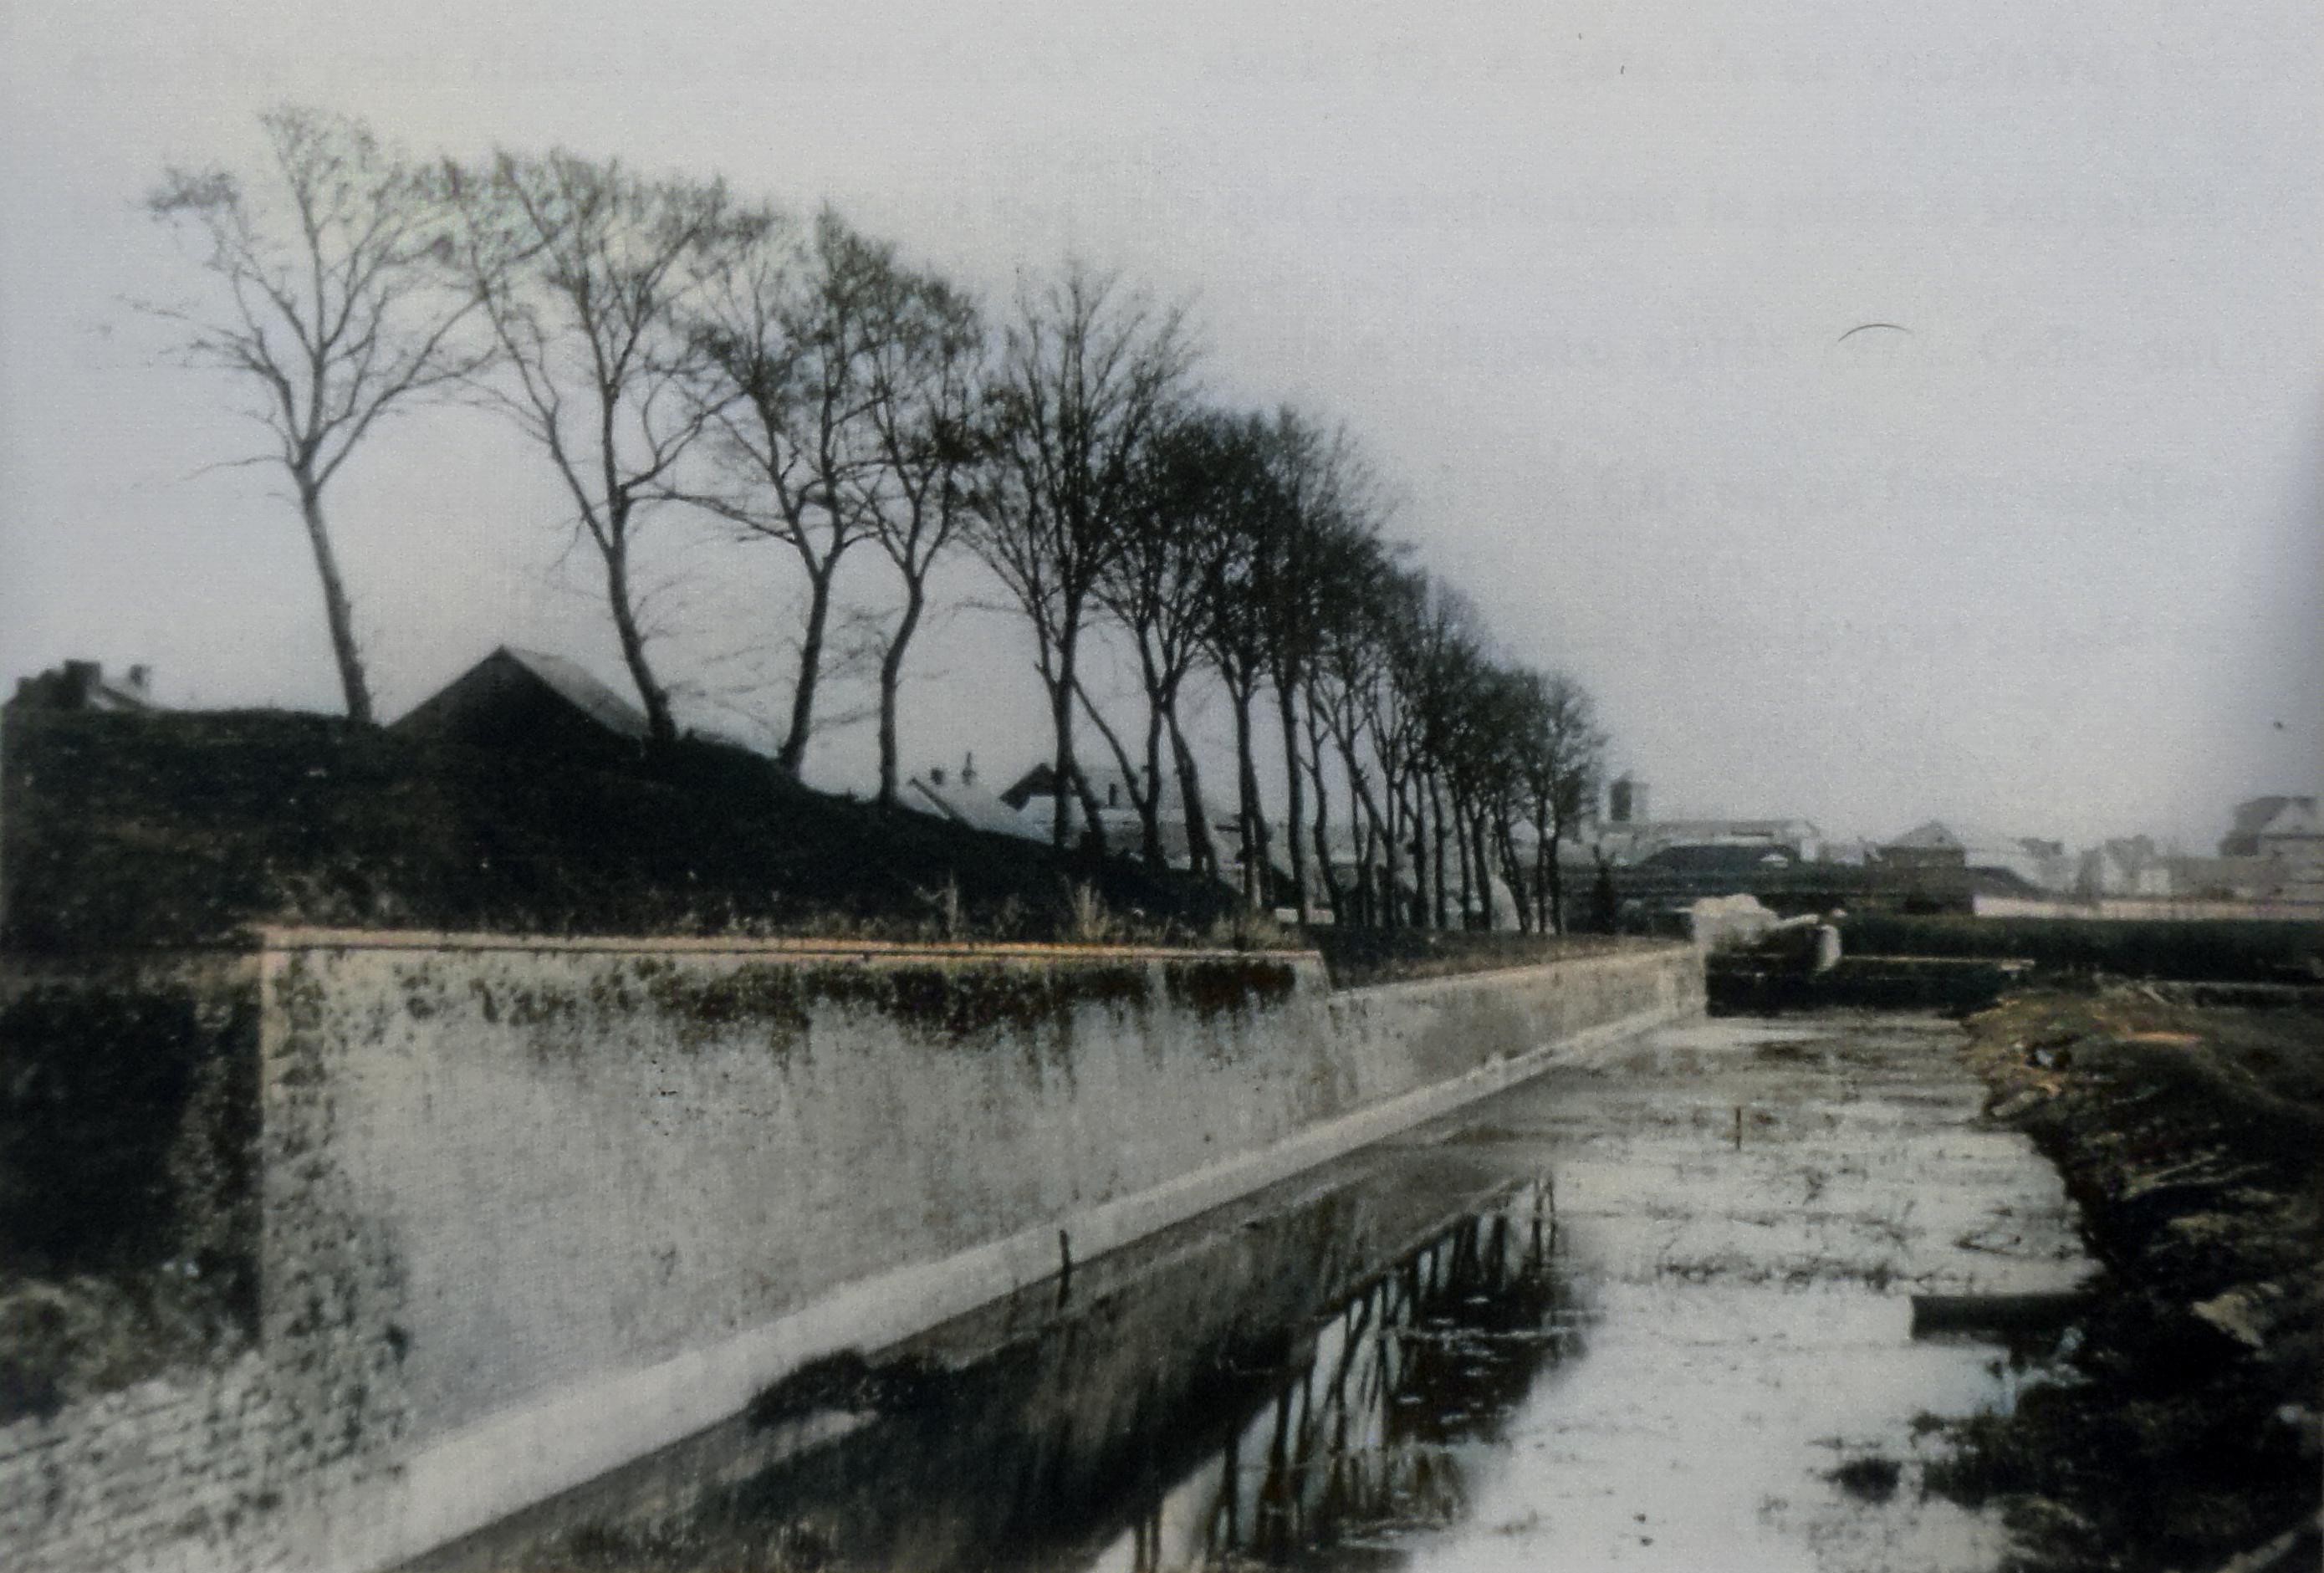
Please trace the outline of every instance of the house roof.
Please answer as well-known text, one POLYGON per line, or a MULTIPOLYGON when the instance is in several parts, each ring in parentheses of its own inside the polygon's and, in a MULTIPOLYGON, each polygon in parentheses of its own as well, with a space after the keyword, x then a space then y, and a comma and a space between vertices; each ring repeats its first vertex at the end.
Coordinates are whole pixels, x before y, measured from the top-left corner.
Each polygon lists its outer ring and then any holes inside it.
POLYGON ((1881 845, 1881 850, 1941 851, 1960 850, 1965 854, 1965 860, 1973 866, 2004 867, 2015 862, 2063 855, 2063 844, 2036 838, 2014 835, 1984 826, 1957 827, 1932 819, 1881 845))
POLYGON ((1043 829, 981 785, 948 777, 939 780, 916 776, 908 780, 903 796, 906 805, 977 830, 1029 840, 1045 840, 1043 829))
POLYGON ((1766 869, 1794 867, 1795 860, 1783 851, 1762 844, 1711 843, 1667 846, 1637 864, 1640 869, 1688 873, 1749 874, 1766 869))
MULTIPOLYGON (((1130 786, 1130 779, 1120 768, 1081 762, 1078 769, 1102 805, 1111 809, 1125 809, 1136 813, 1136 796, 1130 786)), ((1036 764, 1000 794, 1001 801, 1020 811, 1031 805, 1046 816, 1038 801, 1054 797, 1054 772, 1049 763, 1036 764)), ((1182 814, 1176 781, 1166 772, 1160 811, 1167 816, 1182 814)))
MULTIPOLYGON (((1136 808, 1126 806, 1100 809, 1099 824, 1107 851, 1119 854, 1135 854, 1142 849, 1144 822, 1136 808)), ((1173 814, 1166 802, 1157 824, 1164 858, 1174 867, 1183 867, 1191 861, 1192 837, 1184 817, 1173 814)), ((1030 829, 1033 838, 1046 842, 1050 839, 1056 816, 1056 798, 1044 792, 1032 797, 1019 817, 1030 829)), ((1066 812, 1070 840, 1083 821, 1078 806, 1069 801, 1066 812)), ((1214 844, 1222 858, 1232 859, 1231 837, 1214 832, 1214 844)))
POLYGON ((2268 796, 2248 800, 2235 806, 2230 831, 2218 848, 2222 856, 2253 856, 2258 851, 2258 837, 2263 834, 2319 834, 2316 816, 2317 801, 2313 796, 2268 796))
POLYGON ((38 675, 20 679, 12 705, 47 709, 144 713, 161 710, 150 693, 148 667, 134 665, 119 678, 106 673, 99 662, 74 659, 38 675))
POLYGON ((644 740, 650 730, 642 713, 576 663, 558 656, 503 645, 493 655, 512 660, 607 730, 633 740, 644 740))
POLYGON ((2263 838, 2285 835, 2311 836, 2324 833, 2324 825, 2319 823, 2314 799, 2294 798, 2286 800, 2256 832, 2263 838))
POLYGON ((1707 844, 1727 840, 1789 841, 1820 839, 1821 833, 1812 823, 1797 817, 1790 818, 1658 820, 1636 822, 1624 827, 1635 832, 1640 839, 1671 844, 1707 844))

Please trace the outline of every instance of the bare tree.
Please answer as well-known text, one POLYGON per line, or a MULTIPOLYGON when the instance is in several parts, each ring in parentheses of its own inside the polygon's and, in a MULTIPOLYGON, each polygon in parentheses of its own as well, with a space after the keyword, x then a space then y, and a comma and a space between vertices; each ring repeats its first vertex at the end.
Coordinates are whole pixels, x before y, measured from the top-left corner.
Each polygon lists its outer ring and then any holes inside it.
POLYGON ((1139 505, 1130 513, 1124 547, 1099 577, 1097 598, 1135 647, 1147 706, 1143 769, 1133 768, 1126 750, 1118 749, 1140 814, 1145 855, 1158 867, 1164 860, 1161 812, 1167 780, 1175 777, 1185 821, 1189 857, 1195 872, 1216 875, 1217 852, 1209 829, 1195 756, 1187 741, 1179 712, 1185 685, 1201 659, 1213 613, 1210 597, 1221 586, 1226 557, 1233 550, 1251 492, 1268 482, 1247 423, 1210 410, 1195 409, 1176 419, 1149 448, 1140 471, 1139 505), (1168 742, 1172 770, 1166 774, 1162 753, 1168 742))
POLYGON ((1234 721, 1239 827, 1244 899, 1255 906, 1268 903, 1271 878, 1270 832, 1263 811, 1257 765, 1254 710, 1259 692, 1272 670, 1280 579, 1285 570, 1290 513, 1271 425, 1264 416, 1229 418, 1220 428, 1214 464, 1219 479, 1213 505, 1218 511, 1219 548, 1207 557, 1200 636, 1206 659, 1225 689, 1234 721))
MULTIPOLYGON (((1311 888, 1303 839, 1305 806, 1298 713, 1310 668, 1319 655, 1328 619, 1350 587, 1342 570, 1360 561, 1361 542, 1373 532, 1380 510, 1378 483, 1346 430, 1326 430, 1288 406, 1277 411, 1268 430, 1268 454, 1280 507, 1257 584, 1265 627, 1268 678, 1275 695, 1286 777, 1286 831, 1294 904, 1302 923, 1311 916, 1311 888)), ((1320 842, 1318 854, 1328 884, 1330 858, 1320 842)))
POLYGON ((572 499, 575 527, 595 550, 620 649, 658 745, 677 737, 668 691, 650 667, 633 573, 637 539, 657 506, 681 494, 678 468, 717 412, 695 397, 703 359, 691 316, 711 282, 725 275, 771 222, 765 212, 736 205, 721 184, 640 179, 614 161, 595 162, 561 151, 536 159, 501 154, 487 171, 454 175, 465 220, 459 253, 465 273, 484 306, 503 361, 503 373, 480 386, 542 450, 572 499))
POLYGON ((1376 740, 1370 726, 1388 679, 1384 635, 1397 613, 1397 551, 1370 529, 1338 533, 1313 567, 1322 586, 1318 637, 1305 672, 1305 696, 1309 774, 1315 791, 1314 844, 1325 890, 1339 923, 1395 924, 1394 894, 1397 863, 1392 793, 1375 791, 1375 777, 1388 778, 1394 746, 1376 740), (1355 889, 1342 890, 1332 870, 1326 751, 1327 742, 1346 786, 1355 854, 1355 889))
POLYGON ((981 423, 984 398, 985 340, 980 315, 971 300, 938 277, 892 272, 877 308, 881 325, 870 336, 867 400, 879 457, 866 516, 872 532, 902 582, 902 601, 882 639, 879 674, 880 805, 895 804, 900 772, 897 711, 907 651, 927 612, 928 575, 967 523, 984 486, 989 445, 981 423))
POLYGON ((1382 829, 1381 911, 1387 926, 1425 925, 1428 875, 1421 851, 1416 779, 1420 768, 1421 714, 1414 673, 1430 591, 1429 582, 1420 571, 1384 566, 1373 583, 1361 638, 1370 659, 1353 666, 1355 699, 1369 754, 1379 768, 1378 817, 1382 829), (1402 904, 1403 859, 1411 858, 1415 903, 1408 908, 1402 904))
POLYGON ((1449 769, 1460 741, 1461 697, 1478 657, 1481 623, 1467 596, 1424 575, 1416 575, 1399 616, 1388 630, 1389 670, 1407 733, 1405 782, 1410 792, 1409 820, 1415 830, 1414 851, 1425 917, 1443 929, 1452 919, 1448 842, 1453 845, 1463 878, 1463 906, 1475 893, 1466 878, 1469 858, 1466 838, 1455 838, 1446 814, 1449 769))
POLYGON ((144 306, 182 330, 178 352, 189 364, 231 373, 254 395, 245 412, 272 436, 269 450, 232 463, 279 465, 290 477, 320 580, 329 635, 349 720, 366 726, 375 718, 351 607, 323 508, 327 489, 379 421, 397 409, 475 373, 490 351, 460 335, 478 303, 475 291, 449 286, 443 269, 445 189, 434 172, 408 165, 356 120, 303 108, 280 107, 260 116, 272 165, 254 185, 224 170, 170 170, 144 203, 149 213, 179 230, 217 289, 208 306, 144 306))
POLYGON ((1521 758, 1526 795, 1536 839, 1536 888, 1543 930, 1564 933, 1564 897, 1560 851, 1564 839, 1585 814, 1602 769, 1607 740, 1595 722, 1594 704, 1588 692, 1570 675, 1556 673, 1526 675, 1530 686, 1521 758))
POLYGON ((1021 290, 1002 352, 991 402, 997 466, 971 542, 1033 626, 1038 673, 1050 702, 1058 809, 1052 842, 1062 849, 1069 835, 1065 793, 1077 793, 1086 824, 1095 828, 1098 807, 1076 761, 1074 739, 1080 649, 1101 574, 1124 547, 1141 452, 1165 428, 1185 393, 1194 355, 1180 310, 1164 308, 1111 277, 1070 262, 1058 279, 1021 290))
POLYGON ((715 420, 720 474, 733 483, 713 486, 695 497, 755 538, 781 544, 791 551, 807 584, 788 722, 775 758, 779 768, 795 777, 803 766, 825 658, 836 574, 849 549, 879 533, 876 474, 884 464, 873 362, 886 336, 908 327, 899 304, 908 287, 890 246, 863 236, 826 208, 803 241, 773 227, 708 292, 700 331, 709 372, 700 396, 715 420))

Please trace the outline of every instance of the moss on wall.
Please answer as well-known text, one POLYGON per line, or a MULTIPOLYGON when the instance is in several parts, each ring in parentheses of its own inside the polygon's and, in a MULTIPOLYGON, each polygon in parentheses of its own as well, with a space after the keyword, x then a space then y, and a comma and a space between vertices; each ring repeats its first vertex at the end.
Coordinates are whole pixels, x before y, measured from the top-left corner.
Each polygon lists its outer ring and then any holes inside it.
POLYGON ((1289 961, 1254 957, 1230 961, 1170 961, 1163 965, 1164 986, 1172 1004, 1193 1010, 1204 1018, 1276 1006, 1289 1000, 1297 991, 1297 970, 1289 961))
MULTIPOLYGON (((999 1034, 1028 1032, 1063 1021, 1084 1004, 1133 1010, 1147 1002, 1149 984, 1147 963, 1132 961, 1065 961, 1051 964, 951 959, 896 963, 754 961, 707 977, 647 957, 631 973, 655 1007, 678 1024, 679 1043, 690 1048, 738 1027, 763 1025, 786 1043, 805 1030, 812 1008, 822 1004, 878 1014, 923 1039, 957 1044, 999 1034)), ((621 999, 597 999, 604 983, 593 987, 592 1006, 628 1007, 621 999)))
POLYGON ((207 1277, 247 1278, 252 1235, 254 1139, 257 1129, 254 987, 216 988, 99 980, 35 984, 0 1007, 0 1262, 13 1272, 43 1274, 152 1271, 166 1262, 191 1263, 207 1277))
POLYGON ((245 1342, 254 1329, 258 1285, 256 989, 249 983, 152 982, 124 975, 32 984, 0 1004, 0 1420, 137 1379, 172 1363, 214 1357, 245 1342))

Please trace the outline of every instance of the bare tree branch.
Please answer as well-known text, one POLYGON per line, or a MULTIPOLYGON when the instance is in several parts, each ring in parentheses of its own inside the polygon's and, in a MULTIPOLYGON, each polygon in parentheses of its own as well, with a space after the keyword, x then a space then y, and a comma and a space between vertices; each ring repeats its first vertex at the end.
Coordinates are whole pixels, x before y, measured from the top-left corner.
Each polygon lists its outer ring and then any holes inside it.
POLYGON ((178 361, 244 380, 263 393, 262 405, 244 412, 275 438, 275 462, 290 474, 322 585, 332 646, 350 719, 368 725, 374 710, 351 609, 323 509, 325 490, 383 415, 474 374, 493 354, 488 340, 469 333, 479 301, 441 269, 446 195, 431 174, 385 149, 357 120, 286 106, 261 115, 271 165, 255 187, 223 170, 170 170, 145 200, 148 212, 177 231, 214 288, 208 308, 141 308, 179 329, 178 361))

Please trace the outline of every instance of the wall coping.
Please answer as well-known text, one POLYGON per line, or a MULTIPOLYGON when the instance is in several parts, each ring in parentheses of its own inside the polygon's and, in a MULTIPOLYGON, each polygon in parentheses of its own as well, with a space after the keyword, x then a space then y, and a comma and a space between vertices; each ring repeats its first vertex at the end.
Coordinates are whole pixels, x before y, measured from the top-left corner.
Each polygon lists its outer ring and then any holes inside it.
POLYGON ((1002 943, 852 940, 804 937, 646 936, 594 935, 547 936, 478 932, 266 926, 258 928, 259 948, 270 952, 323 950, 433 950, 493 952, 709 955, 728 954, 852 959, 1107 961, 1230 961, 1270 960, 1322 961, 1320 952, 1312 949, 1250 950, 1020 942, 1002 943))
POLYGON ((1387 980, 1348 987, 1333 987, 1333 995, 1391 995, 1398 992, 1483 985, 1551 971, 1578 964, 1638 963, 1665 958, 1674 952, 1696 951, 1691 941, 1646 941, 1618 949, 1580 955, 1556 957, 1501 967, 1429 974, 1415 978, 1387 980))

